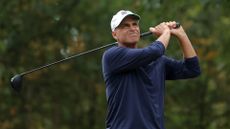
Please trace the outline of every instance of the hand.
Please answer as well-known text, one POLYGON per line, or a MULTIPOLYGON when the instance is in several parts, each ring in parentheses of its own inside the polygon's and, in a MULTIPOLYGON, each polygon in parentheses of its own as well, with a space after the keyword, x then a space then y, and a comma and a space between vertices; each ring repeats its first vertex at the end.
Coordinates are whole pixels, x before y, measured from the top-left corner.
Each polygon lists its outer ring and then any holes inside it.
MULTIPOLYGON (((177 26, 177 22, 173 21, 168 21, 170 22, 165 22, 165 23, 170 29, 170 30, 179 28, 177 26)), ((180 27, 180 26, 179 25, 179 27, 180 27)))
POLYGON ((158 25, 154 27, 150 27, 149 30, 153 33, 158 36, 158 37, 164 33, 168 33, 169 32, 170 34, 170 27, 165 23, 167 22, 163 22, 158 25))
POLYGON ((182 26, 181 26, 178 28, 176 28, 176 22, 174 21, 173 21, 166 22, 166 25, 168 25, 170 29, 171 34, 179 38, 180 38, 186 35, 186 34, 182 26))

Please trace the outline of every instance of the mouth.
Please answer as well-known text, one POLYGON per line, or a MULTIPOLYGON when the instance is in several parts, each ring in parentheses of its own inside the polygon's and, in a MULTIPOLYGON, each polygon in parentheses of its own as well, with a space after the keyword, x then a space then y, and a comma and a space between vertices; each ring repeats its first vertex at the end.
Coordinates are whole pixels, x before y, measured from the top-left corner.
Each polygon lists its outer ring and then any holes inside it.
POLYGON ((130 33, 129 35, 132 37, 138 37, 139 36, 138 33, 130 33))

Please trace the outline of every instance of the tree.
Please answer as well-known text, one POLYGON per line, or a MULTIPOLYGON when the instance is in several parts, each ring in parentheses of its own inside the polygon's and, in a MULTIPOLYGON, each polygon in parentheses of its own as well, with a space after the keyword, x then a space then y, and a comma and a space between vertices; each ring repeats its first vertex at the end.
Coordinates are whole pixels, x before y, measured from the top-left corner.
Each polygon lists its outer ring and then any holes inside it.
MULTIPOLYGON (((230 2, 226 0, 185 1, 181 0, 174 1, 164 0, 119 0, 115 1, 101 0, 92 1, 86 0, 70 0, 66 1, 56 0, 52 0, 38 1, 34 0, 26 1, 22 0, 16 1, 1 0, 0 5, 0 115, 0 128, 9 129, 19 129, 40 128, 53 129, 51 128, 70 129, 98 129, 105 128, 106 106, 105 87, 101 72, 101 59, 102 51, 89 55, 37 72, 25 77, 23 82, 24 88, 20 94, 15 93, 10 87, 9 80, 13 75, 56 60, 64 58, 71 55, 109 43, 114 42, 112 38, 109 24, 112 16, 115 12, 121 9, 128 9, 134 11, 142 16, 140 23, 142 32, 147 31, 149 26, 158 24, 163 21, 175 20, 180 22, 189 35, 197 51, 201 62, 202 74, 199 78, 191 80, 180 80, 172 82, 167 82, 166 91, 165 111, 166 128, 209 129, 226 129, 230 127, 228 123, 229 116, 229 76, 229 46, 228 44, 230 32, 227 28, 230 22, 229 11, 230 2)), ((182 57, 176 40, 172 38, 171 42, 166 54, 179 59, 182 57)), ((140 47, 146 46, 149 42, 155 39, 151 37, 141 41, 140 47)))

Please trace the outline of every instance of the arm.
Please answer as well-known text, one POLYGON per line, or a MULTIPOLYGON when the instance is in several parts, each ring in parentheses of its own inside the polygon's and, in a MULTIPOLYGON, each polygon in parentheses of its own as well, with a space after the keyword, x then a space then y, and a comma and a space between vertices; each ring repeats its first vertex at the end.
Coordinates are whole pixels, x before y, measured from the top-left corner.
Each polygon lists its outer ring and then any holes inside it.
POLYGON ((201 71, 199 66, 199 62, 197 57, 196 56, 191 58, 185 58, 185 59, 181 61, 166 57, 166 56, 163 57, 165 64, 165 69, 166 79, 169 80, 183 79, 192 78, 197 76, 200 75, 201 71))
POLYGON ((164 44, 165 49, 166 49, 169 43, 170 38, 171 34, 169 26, 164 22, 160 24, 155 27, 150 27, 149 29, 154 35, 158 36, 157 42, 158 41, 162 42, 163 46, 164 44))
POLYGON ((152 44, 149 46, 145 48, 141 49, 133 49, 121 47, 119 47, 107 53, 103 56, 103 62, 104 71, 111 72, 117 72, 124 71, 136 68, 141 66, 146 65, 155 60, 164 54, 164 51, 167 47, 169 42, 170 36, 170 30, 168 26, 164 23, 161 23, 155 27, 151 27, 150 30, 151 32, 156 33, 154 34, 158 36, 156 43, 152 44))
MULTIPOLYGON (((170 29, 171 33, 172 34, 177 37, 180 43, 180 45, 182 49, 184 57, 185 58, 189 58, 197 56, 197 55, 192 45, 192 44, 184 30, 182 26, 181 26, 177 29, 170 29)), ((176 26, 176 22, 167 22, 166 24, 170 26, 170 28, 172 28, 176 26)))
POLYGON ((190 58, 196 56, 197 56, 197 55, 188 37, 185 32, 183 35, 178 36, 179 42, 180 40, 180 45, 182 49, 184 57, 185 58, 190 58))
POLYGON ((133 69, 137 68, 141 66, 149 64, 151 62, 164 54, 164 51, 165 49, 163 45, 160 41, 156 41, 149 46, 144 48, 138 49, 129 48, 123 47, 114 47, 108 50, 104 53, 102 61, 103 67, 103 71, 106 73, 116 73, 133 69))
MULTIPOLYGON (((181 25, 178 29, 170 29, 172 35, 176 36, 178 39, 180 43, 181 48, 183 52, 184 57, 184 61, 178 61, 171 59, 167 59, 166 62, 166 78, 169 79, 181 79, 195 77, 199 75, 200 75, 201 71, 200 70, 198 58, 196 53, 187 35, 181 25)), ((165 23, 170 27, 168 28, 173 28, 176 26, 176 22, 169 22, 165 23)))

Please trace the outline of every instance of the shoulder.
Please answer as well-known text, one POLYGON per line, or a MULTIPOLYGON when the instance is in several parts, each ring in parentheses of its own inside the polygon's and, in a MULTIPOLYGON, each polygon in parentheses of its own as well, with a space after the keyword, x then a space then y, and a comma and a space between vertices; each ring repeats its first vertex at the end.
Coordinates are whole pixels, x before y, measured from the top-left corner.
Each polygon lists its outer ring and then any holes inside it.
POLYGON ((103 61, 111 59, 117 52, 119 48, 116 46, 114 46, 110 48, 106 50, 105 50, 102 57, 103 61))
POLYGON ((125 54, 123 53, 127 51, 127 48, 115 46, 112 47, 106 50, 103 54, 103 58, 107 57, 111 57, 116 56, 120 54, 125 54))
POLYGON ((110 56, 116 51, 117 47, 118 46, 114 46, 104 51, 103 56, 104 57, 110 56))
POLYGON ((106 50, 105 50, 104 54, 108 54, 112 53, 118 49, 118 47, 116 46, 112 46, 114 47, 111 47, 106 50))

